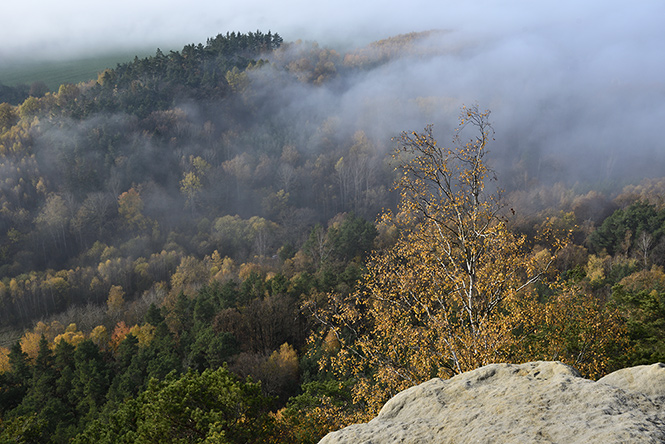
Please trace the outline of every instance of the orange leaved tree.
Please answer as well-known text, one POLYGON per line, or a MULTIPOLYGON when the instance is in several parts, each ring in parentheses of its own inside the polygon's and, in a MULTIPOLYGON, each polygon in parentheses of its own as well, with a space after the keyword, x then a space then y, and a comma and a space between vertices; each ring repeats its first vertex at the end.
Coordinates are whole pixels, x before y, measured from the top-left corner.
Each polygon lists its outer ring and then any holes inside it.
MULTIPOLYGON (((372 410, 398 391, 433 377, 449 377, 490 363, 553 358, 547 355, 551 347, 539 346, 534 342, 545 331, 557 333, 560 329, 546 328, 549 319, 561 320, 557 313, 556 297, 545 301, 536 291, 536 285, 545 286, 556 253, 565 243, 566 236, 545 232, 537 239, 528 239, 509 230, 500 200, 501 192, 488 186, 491 173, 485 161, 488 143, 492 140, 493 131, 488 121, 489 113, 474 108, 462 108, 460 130, 468 127, 476 130, 475 136, 463 144, 458 136, 452 148, 441 147, 436 141, 429 126, 421 133, 403 133, 399 140, 401 148, 395 155, 401 173, 396 185, 401 197, 397 212, 385 214, 380 223, 396 227, 400 234, 394 246, 374 253, 367 264, 367 271, 356 291, 349 296, 330 295, 328 306, 315 314, 328 327, 325 334, 333 334, 339 343, 338 351, 321 362, 355 380, 355 400, 366 404, 372 410)), ((594 320, 607 319, 599 328, 612 337, 619 337, 621 330, 615 316, 599 317, 594 315, 594 320)), ((570 352, 570 356, 587 356, 595 368, 607 361, 599 358, 590 344, 584 354, 570 352)), ((584 362, 570 362, 585 372, 584 362)), ((557 358, 564 360, 567 355, 558 349, 557 358)))

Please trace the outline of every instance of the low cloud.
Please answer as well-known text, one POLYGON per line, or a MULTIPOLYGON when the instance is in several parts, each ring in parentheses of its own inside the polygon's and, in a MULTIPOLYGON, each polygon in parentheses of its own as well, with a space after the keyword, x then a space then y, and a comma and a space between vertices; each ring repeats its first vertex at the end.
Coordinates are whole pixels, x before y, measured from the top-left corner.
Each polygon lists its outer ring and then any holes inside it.
POLYGON ((344 51, 396 34, 433 29, 450 31, 436 34, 421 44, 439 49, 422 56, 399 59, 339 84, 333 82, 324 87, 289 84, 271 99, 279 102, 285 121, 305 115, 333 116, 350 132, 361 126, 373 140, 385 142, 402 130, 417 130, 433 122, 442 138, 449 137, 461 105, 478 103, 481 108, 490 108, 497 133, 494 148, 497 166, 508 173, 516 163, 528 163, 542 178, 601 181, 662 174, 665 152, 659 128, 665 120, 665 51, 662 28, 665 6, 661 1, 644 0, 636 4, 614 1, 570 2, 562 1, 531 2, 514 0, 506 2, 440 2, 416 0, 386 7, 385 3, 341 1, 326 5, 296 0, 278 3, 253 0, 229 4, 200 0, 184 4, 172 1, 92 3, 76 0, 52 3, 16 2, 8 8, 9 25, 0 29, 0 62, 30 57, 64 58, 128 48, 179 49, 185 43, 201 42, 221 32, 257 30, 279 32, 287 42, 299 39, 318 41, 322 45, 344 51))

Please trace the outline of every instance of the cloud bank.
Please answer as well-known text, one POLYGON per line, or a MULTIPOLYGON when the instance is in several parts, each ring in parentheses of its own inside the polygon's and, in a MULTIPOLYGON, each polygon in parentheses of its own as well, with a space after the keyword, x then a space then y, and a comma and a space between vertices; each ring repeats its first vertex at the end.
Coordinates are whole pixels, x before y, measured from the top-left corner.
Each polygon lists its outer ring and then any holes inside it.
POLYGON ((659 129, 665 119, 665 36, 661 23, 665 13, 665 3, 659 0, 646 0, 635 3, 608 1, 571 2, 565 1, 530 2, 526 0, 461 2, 422 0, 392 4, 343 0, 326 4, 302 0, 225 2, 197 0, 188 3, 171 0, 121 1, 91 4, 80 0, 53 2, 30 0, 5 6, 8 25, 0 28, 0 64, 27 57, 64 58, 129 48, 180 49, 185 43, 204 42, 206 38, 229 31, 272 30, 288 40, 312 40, 343 51, 400 33, 438 29, 450 30, 424 43, 445 49, 433 56, 398 60, 330 89, 295 85, 282 91, 284 103, 291 101, 284 119, 297 115, 328 114, 339 117, 351 128, 362 125, 375 140, 387 140, 401 130, 420 129, 427 123, 435 123, 442 134, 450 134, 460 105, 478 103, 481 108, 490 108, 497 133, 494 150, 498 155, 497 164, 507 172, 515 162, 529 163, 529 169, 553 180, 566 175, 573 180, 582 180, 587 176, 600 181, 616 180, 617 175, 641 176, 662 175, 665 149, 659 129), (429 106, 417 98, 429 98, 429 106))

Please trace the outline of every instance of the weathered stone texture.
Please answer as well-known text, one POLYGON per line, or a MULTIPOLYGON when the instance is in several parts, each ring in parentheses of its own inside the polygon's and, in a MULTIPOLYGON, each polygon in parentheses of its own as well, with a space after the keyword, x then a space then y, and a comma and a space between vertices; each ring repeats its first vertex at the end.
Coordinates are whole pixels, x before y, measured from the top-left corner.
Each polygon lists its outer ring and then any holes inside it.
POLYGON ((559 362, 533 362, 519 365, 505 364, 493 364, 457 376, 448 380, 434 379, 400 393, 387 402, 377 417, 366 424, 353 425, 324 437, 319 444, 459 443, 665 443, 665 365, 659 364, 624 369, 608 375, 596 382, 582 378, 576 370, 559 362))

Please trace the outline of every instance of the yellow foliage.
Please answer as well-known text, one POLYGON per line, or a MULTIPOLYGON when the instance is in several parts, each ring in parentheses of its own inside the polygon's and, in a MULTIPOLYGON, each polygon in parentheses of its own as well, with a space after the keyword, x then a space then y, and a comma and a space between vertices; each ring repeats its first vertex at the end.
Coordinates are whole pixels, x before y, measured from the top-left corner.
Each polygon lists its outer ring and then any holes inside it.
POLYGON ((527 361, 539 357, 543 359, 562 361, 576 368, 588 378, 595 379, 607 373, 611 356, 619 346, 625 345, 625 326, 618 310, 606 307, 603 302, 575 287, 558 288, 557 294, 545 304, 534 306, 532 312, 523 314, 534 319, 534 330, 533 335, 520 344, 520 348, 516 350, 517 361, 527 361))
POLYGON ((662 267, 654 266, 649 270, 643 270, 632 274, 623 278, 619 283, 628 291, 636 293, 640 291, 651 290, 655 287, 665 288, 665 273, 662 267))
POLYGON ((218 250, 214 250, 210 256, 206 256, 206 260, 210 263, 210 275, 214 278, 220 271, 222 267, 223 263, 223 259, 220 254, 218 250))
POLYGON ((295 416, 285 408, 280 410, 273 415, 278 427, 277 435, 280 442, 308 442, 312 436, 322 437, 329 433, 343 428, 351 424, 356 423, 363 422, 366 418, 352 414, 345 410, 343 406, 337 405, 326 395, 322 395, 318 405, 309 409, 305 412, 299 411, 295 416))
MULTIPOLYGON (((63 333, 55 337, 54 342, 56 344, 63 340, 71 345, 76 346, 85 340, 86 338, 84 333, 80 331, 70 331, 68 326, 68 329, 63 333)), ((70 324, 70 326, 73 325, 75 326, 75 324, 70 324)))
POLYGON ((183 178, 180 182, 180 189, 182 193, 186 196, 188 206, 193 206, 195 201, 196 195, 199 193, 203 186, 201 179, 197 176, 195 172, 188 172, 183 174, 183 178))
POLYGON ((226 256, 223 260, 221 268, 219 272, 221 276, 218 275, 217 277, 226 278, 230 278, 235 273, 236 265, 234 261, 230 258, 226 256))
POLYGON ((218 250, 214 250, 210 257, 206 257, 206 261, 209 265, 210 269, 210 279, 219 282, 224 282, 234 278, 237 269, 235 262, 227 256, 222 258, 218 250))
POLYGON ((265 274, 263 269, 260 264, 252 263, 244 263, 239 266, 238 275, 241 280, 246 280, 253 273, 257 273, 261 275, 265 274))
POLYGON ((108 297, 107 302, 108 311, 114 314, 119 313, 124 305, 124 297, 125 293, 122 286, 113 285, 110 289, 108 297))
POLYGON ((93 293, 99 293, 100 291, 103 287, 104 286, 101 280, 96 276, 94 276, 91 281, 90 284, 89 288, 92 294, 93 293))
POLYGON ((171 293, 175 295, 181 292, 188 296, 193 297, 202 286, 206 285, 209 281, 208 276, 210 275, 209 270, 209 264, 192 256, 182 257, 180 264, 177 268, 175 273, 171 277, 171 293))
POLYGON ((9 288, 11 294, 13 298, 18 299, 20 299, 23 295, 23 290, 20 286, 18 282, 15 278, 10 279, 9 288))
POLYGON ((368 404, 367 415, 373 415, 386 399, 401 390, 436 376, 446 378, 490 363, 553 358, 575 365, 591 376, 601 374, 608 362, 607 351, 622 333, 618 316, 604 312, 602 305, 575 291, 565 292, 543 304, 539 300, 533 284, 545 285, 557 252, 566 246, 570 223, 545 223, 536 248, 528 249, 526 239, 509 230, 501 211, 500 192, 486 193, 485 182, 491 173, 484 163, 486 148, 492 134, 487 112, 482 113, 473 107, 464 109, 460 129, 471 124, 479 133, 467 143, 458 142, 455 148, 442 148, 432 136, 430 126, 422 133, 403 134, 400 140, 403 150, 395 155, 401 162, 397 188, 402 192, 398 212, 385 214, 380 223, 387 227, 396 226, 398 235, 395 245, 373 254, 367 264, 367 271, 356 291, 348 296, 331 294, 326 308, 315 311, 316 315, 329 329, 325 343, 332 344, 331 333, 342 347, 325 358, 319 363, 357 381, 353 389, 354 402, 368 404), (543 330, 549 332, 545 338, 538 335, 543 330))
POLYGON ((626 207, 637 201, 645 201, 655 206, 659 210, 665 208, 665 177, 655 178, 644 179, 639 185, 629 185, 623 188, 623 192, 614 201, 622 207, 626 207))
POLYGON ((139 347, 143 348, 148 346, 154 338, 156 329, 156 327, 148 323, 141 326, 135 325, 128 331, 138 339, 139 347))
POLYGON ((145 230, 150 223, 150 219, 142 214, 144 203, 138 191, 134 188, 130 188, 129 190, 121 194, 118 198, 118 212, 124 219, 129 228, 135 228, 141 230, 145 230))
POLYGON ((297 378, 299 367, 297 354, 293 347, 289 343, 285 343, 280 346, 279 350, 273 352, 268 359, 267 364, 269 368, 273 368, 277 371, 287 374, 295 379, 297 378))
POLYGON ((330 330, 324 338, 323 341, 323 350, 328 353, 332 353, 338 351, 341 345, 334 332, 334 331, 330 330))
POLYGON ((109 341, 109 335, 107 330, 105 326, 100 325, 95 327, 92 331, 89 336, 90 340, 96 344, 100 349, 106 349, 109 341))
POLYGON ((48 335, 50 327, 42 321, 38 321, 33 330, 34 333, 40 336, 43 335, 48 339, 48 335))
POLYGON ((10 350, 4 347, 0 347, 0 374, 2 374, 6 372, 11 371, 11 366, 9 360, 9 356, 10 350))
POLYGON ((20 340, 21 346, 22 351, 27 354, 29 359, 34 360, 37 356, 39 348, 39 342, 41 338, 41 334, 38 334, 34 332, 26 332, 20 340))

